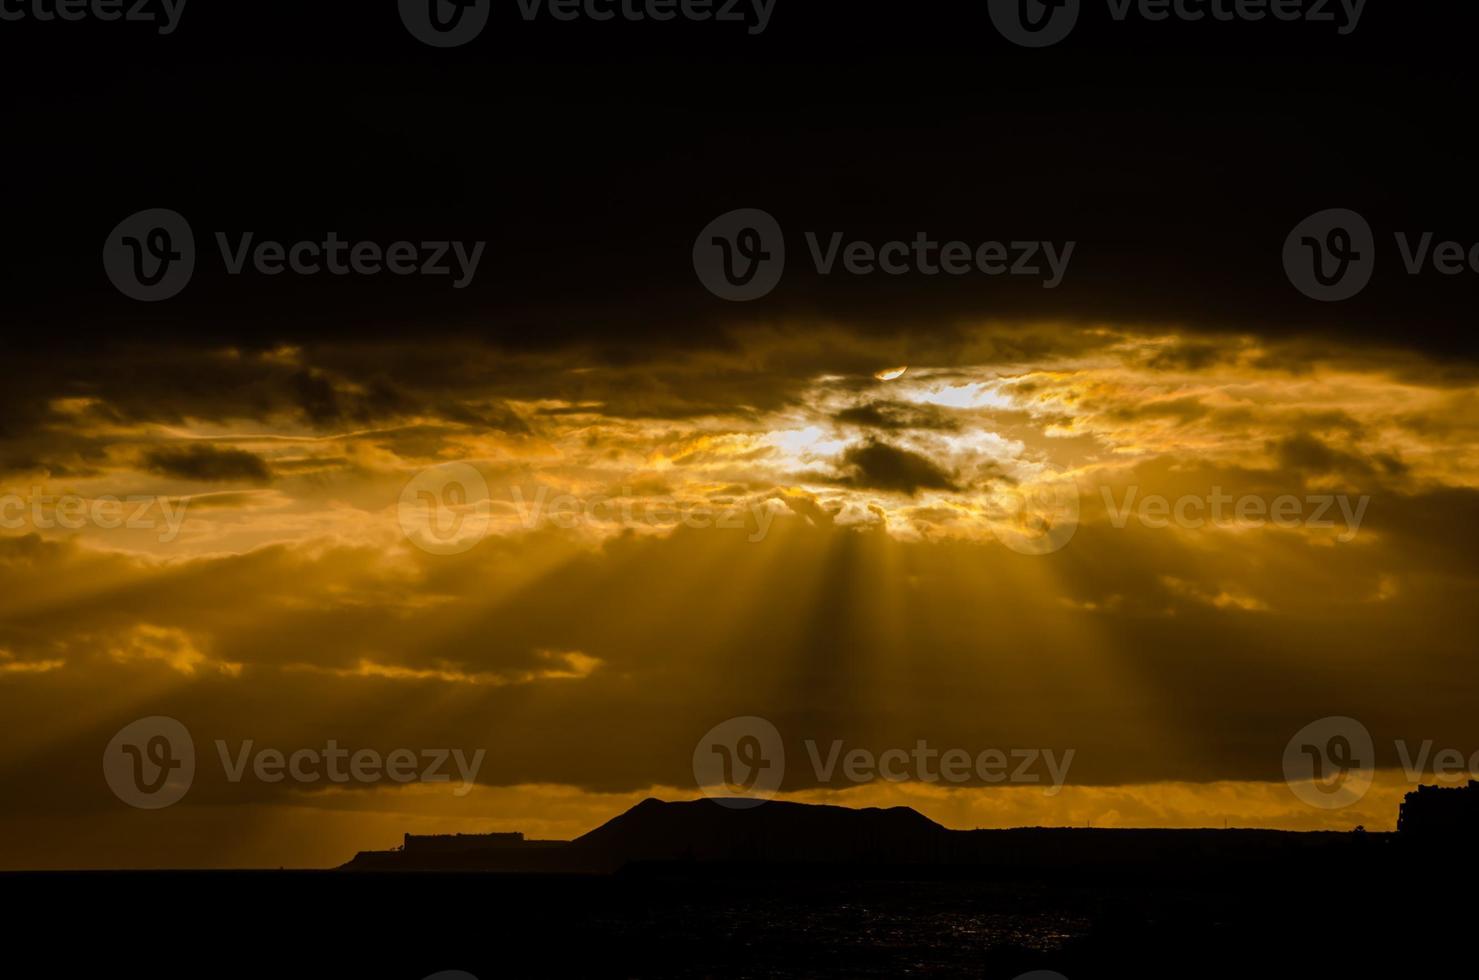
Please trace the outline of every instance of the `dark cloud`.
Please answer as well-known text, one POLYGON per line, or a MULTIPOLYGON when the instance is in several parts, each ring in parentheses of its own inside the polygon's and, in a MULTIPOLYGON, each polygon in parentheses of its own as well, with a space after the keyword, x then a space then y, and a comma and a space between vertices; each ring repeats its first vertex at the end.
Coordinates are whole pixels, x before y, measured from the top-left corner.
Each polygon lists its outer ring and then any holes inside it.
POLYGON ((1212 410, 1197 396, 1179 398, 1149 401, 1136 405, 1117 405, 1109 410, 1111 416, 1126 421, 1143 418, 1165 418, 1175 420, 1183 424, 1207 417, 1212 410))
POLYGON ((879 442, 871 442, 849 449, 842 458, 848 471, 843 481, 850 485, 912 495, 923 489, 954 490, 956 485, 949 474, 926 456, 879 442))
POLYGON ((1274 449, 1279 464, 1288 469, 1304 473, 1337 474, 1348 476, 1399 476, 1406 472, 1407 467, 1401 460, 1389 453, 1375 453, 1365 456, 1336 449, 1310 434, 1301 433, 1278 442, 1274 449))
POLYGON ((1181 341, 1158 351, 1144 362, 1152 369, 1165 371, 1180 370, 1200 371, 1221 363, 1233 361, 1238 357, 1238 345, 1234 341, 1225 340, 1221 343, 1192 341, 1181 341))
POLYGON ((147 469, 158 474, 184 479, 208 482, 239 482, 266 483, 272 479, 272 471, 264 459, 250 452, 236 449, 221 449, 205 444, 193 444, 185 447, 150 450, 145 454, 144 463, 147 469))
POLYGON ((948 431, 959 429, 959 420, 946 411, 933 406, 922 406, 890 401, 875 401, 842 410, 834 416, 836 422, 867 428, 890 431, 910 429, 922 429, 948 431))

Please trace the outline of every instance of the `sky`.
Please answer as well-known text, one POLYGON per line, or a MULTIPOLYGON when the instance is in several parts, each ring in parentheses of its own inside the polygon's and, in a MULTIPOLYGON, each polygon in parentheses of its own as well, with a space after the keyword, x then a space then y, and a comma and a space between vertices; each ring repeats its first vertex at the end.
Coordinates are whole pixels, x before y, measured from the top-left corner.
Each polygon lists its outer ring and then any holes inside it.
POLYGON ((726 718, 761 716, 786 740, 785 798, 914 805, 948 825, 1391 826, 1403 779, 1388 739, 1460 748, 1472 742, 1472 610, 1476 400, 1470 376, 1399 351, 1321 352, 1242 336, 1203 340, 1119 328, 1046 325, 961 330, 950 343, 875 342, 834 330, 737 333, 730 350, 591 369, 582 357, 377 346, 218 351, 151 364, 152 396, 136 402, 140 363, 122 355, 97 366, 86 396, 54 397, 5 451, 31 465, 5 475, 0 697, 17 738, 6 747, 8 862, 318 862, 422 828, 501 828, 572 837, 645 796, 695 797, 693 747, 726 718), (348 749, 486 751, 475 787, 227 779, 227 759, 258 748, 321 749, 331 739, 348 749), (1064 786, 822 778, 808 760, 839 740, 851 748, 1074 751, 1064 786), (1301 726, 1327 716, 1355 716, 1376 735, 1385 782, 1352 809, 1307 808, 1284 785, 1283 748, 1301 726), (190 795, 167 811, 129 811, 99 777, 99 747, 131 720, 163 714, 187 726, 199 756, 190 795))
POLYGON ((1479 242, 1460 119, 1473 87, 1436 55, 1468 34, 1462 10, 1402 18, 1385 7, 1348 38, 1264 26, 1087 24, 1053 51, 1013 48, 977 14, 885 15, 882 5, 779 4, 760 36, 695 25, 500 23, 468 47, 442 52, 342 4, 309 14, 261 3, 251 20, 190 8, 172 36, 109 35, 105 24, 7 24, 0 35, 7 123, 28 145, 0 254, 8 351, 0 373, 0 868, 330 866, 414 832, 523 831, 535 839, 576 837, 646 797, 696 798, 717 730, 781 745, 762 779, 778 799, 911 807, 950 827, 1105 826, 1393 829, 1399 801, 1445 751, 1467 762, 1479 748, 1473 658, 1479 408, 1471 315, 1476 273, 1404 272, 1396 233, 1479 242), (231 275, 215 237, 320 241, 331 230, 352 241, 484 242, 482 265, 463 289, 446 277, 231 275), (856 241, 1075 242, 1061 285, 1018 276, 821 273, 809 251, 837 231, 856 241), (177 298, 140 304, 112 288, 98 253, 122 218, 158 206, 186 215, 201 253, 195 278, 177 298), (1332 206, 1356 209, 1376 231, 1377 275, 1359 298, 1326 304, 1300 294, 1280 260, 1291 227, 1332 206), (752 206, 776 217, 789 251, 784 280, 761 300, 733 304, 706 291, 691 256, 710 220, 752 206), (115 785, 128 726, 162 716, 189 732, 195 768, 179 799, 152 809, 115 785), (1355 741, 1371 782, 1327 809, 1289 777, 1301 732, 1327 718, 1355 741), (410 755, 407 779, 307 779, 256 768, 261 752, 326 754, 410 755), (973 760, 957 779, 919 767, 919 745, 973 760), (836 752, 902 765, 851 778, 836 752), (1026 764, 1007 779, 974 763, 990 751, 1026 764))

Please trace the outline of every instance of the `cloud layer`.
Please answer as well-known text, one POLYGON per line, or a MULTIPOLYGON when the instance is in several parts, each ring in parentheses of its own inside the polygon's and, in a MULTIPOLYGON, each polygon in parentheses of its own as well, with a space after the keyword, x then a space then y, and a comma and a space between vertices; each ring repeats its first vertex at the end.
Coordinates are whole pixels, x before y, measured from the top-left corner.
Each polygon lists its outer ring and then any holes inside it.
MULTIPOLYGON (((726 718, 759 714, 776 724, 796 760, 807 738, 869 747, 1073 748, 1072 804, 1011 788, 1011 805, 919 796, 924 808, 1014 822, 1069 823, 1129 811, 1169 824, 1202 818, 1211 785, 1281 786, 1287 738, 1316 717, 1351 714, 1376 733, 1382 766, 1394 737, 1479 749, 1469 651, 1479 508, 1478 403, 1466 372, 1401 352, 1041 324, 959 329, 947 339, 875 338, 822 327, 736 333, 713 350, 513 352, 469 344, 150 352, 130 350, 19 373, 0 432, 0 708, 24 736, 0 751, 0 784, 17 820, 42 835, 49 819, 137 826, 139 855, 165 845, 98 778, 101 749, 124 723, 153 714, 182 720, 208 761, 215 744, 484 749, 480 795, 539 785, 594 800, 581 814, 659 786, 694 793, 690 754, 703 733, 726 718), (408 500, 463 529, 454 547, 426 550, 405 530, 408 500), (486 487, 418 498, 425 472, 454 463, 469 466, 486 487), (904 363, 910 370, 886 382, 874 374, 904 363)), ((251 822, 276 808, 381 807, 387 790, 226 781, 205 765, 187 803, 251 822)), ((807 766, 787 767, 786 793, 905 792, 820 785, 807 766)), ((1272 801, 1239 811, 1280 825, 1304 825, 1272 801)))

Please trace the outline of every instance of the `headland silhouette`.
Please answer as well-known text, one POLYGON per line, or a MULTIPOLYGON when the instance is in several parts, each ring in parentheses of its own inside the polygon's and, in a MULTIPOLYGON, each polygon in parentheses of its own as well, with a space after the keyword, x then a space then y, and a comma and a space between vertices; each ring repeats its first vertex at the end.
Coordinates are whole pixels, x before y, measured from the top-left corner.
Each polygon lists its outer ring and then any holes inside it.
POLYGON ((1257 829, 1147 829, 1023 828, 999 830, 951 830, 908 808, 852 808, 771 800, 747 807, 712 798, 675 802, 647 799, 573 841, 531 840, 513 831, 431 836, 406 834, 399 848, 358 853, 342 871, 470 871, 503 873, 606 874, 640 871, 736 871, 768 868, 830 876, 843 869, 901 873, 1026 874, 1154 872, 1221 867, 1247 869, 1307 860, 1336 860, 1408 844, 1429 843, 1469 834, 1479 825, 1479 782, 1461 788, 1421 787, 1405 797, 1397 832, 1337 831, 1304 832, 1257 829))
POLYGON ((339 870, 272 872, 151 872, 0 874, 15 949, 42 951, 68 976, 115 976, 125 954, 132 972, 235 978, 332 976, 417 980, 454 968, 478 977, 891 978, 910 976, 1011 980, 1042 970, 1070 980, 1130 977, 1142 980, 1467 974, 1471 910, 1462 890, 1479 783, 1460 789, 1422 788, 1407 796, 1398 832, 1289 832, 1258 830, 947 829, 907 808, 861 810, 777 802, 736 810, 712 801, 644 802, 572 841, 531 841, 509 828, 478 834, 406 837, 399 849, 359 854, 339 870))

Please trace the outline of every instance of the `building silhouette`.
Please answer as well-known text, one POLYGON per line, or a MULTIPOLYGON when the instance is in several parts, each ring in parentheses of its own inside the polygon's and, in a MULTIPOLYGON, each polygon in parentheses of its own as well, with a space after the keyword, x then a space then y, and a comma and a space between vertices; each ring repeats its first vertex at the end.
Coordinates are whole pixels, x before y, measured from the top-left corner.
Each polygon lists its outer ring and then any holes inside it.
POLYGON ((1465 787, 1420 786, 1414 791, 1407 794, 1399 809, 1398 830, 1405 838, 1427 838, 1456 836, 1472 832, 1479 827, 1479 783, 1471 779, 1465 787))

